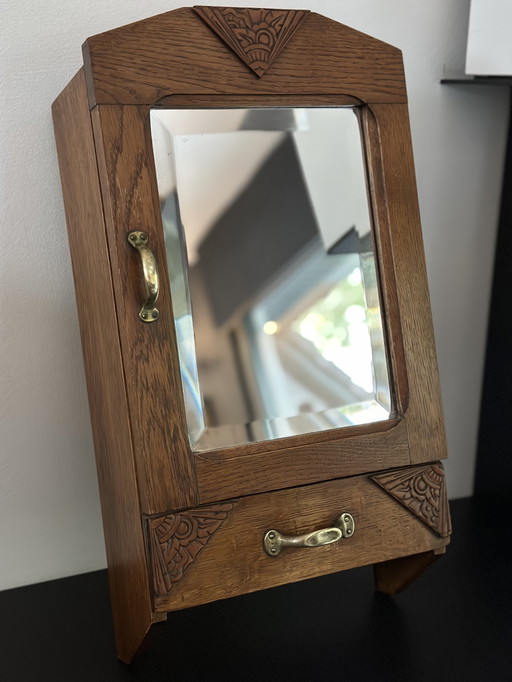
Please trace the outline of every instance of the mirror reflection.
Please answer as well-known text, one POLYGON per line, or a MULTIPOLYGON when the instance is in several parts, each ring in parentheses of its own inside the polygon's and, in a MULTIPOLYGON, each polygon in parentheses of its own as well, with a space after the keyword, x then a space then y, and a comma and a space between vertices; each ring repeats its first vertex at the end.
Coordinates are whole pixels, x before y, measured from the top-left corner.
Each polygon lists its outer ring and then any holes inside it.
POLYGON ((364 164, 357 113, 349 108, 255 108, 211 110, 152 110, 151 128, 178 346, 182 382, 191 448, 197 451, 389 419, 392 410, 364 164))

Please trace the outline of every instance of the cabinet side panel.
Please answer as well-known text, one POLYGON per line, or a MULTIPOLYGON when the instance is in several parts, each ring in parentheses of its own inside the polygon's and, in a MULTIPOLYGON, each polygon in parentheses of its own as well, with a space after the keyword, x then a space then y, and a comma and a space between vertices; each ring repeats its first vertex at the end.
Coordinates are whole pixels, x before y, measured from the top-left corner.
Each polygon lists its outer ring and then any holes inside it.
POLYGON ((130 432, 129 418, 106 239, 98 176, 84 74, 82 69, 53 104, 53 115, 73 270, 98 474, 109 571, 110 588, 118 653, 122 660, 130 660, 140 644, 152 621, 151 603, 148 591, 148 579, 130 432))

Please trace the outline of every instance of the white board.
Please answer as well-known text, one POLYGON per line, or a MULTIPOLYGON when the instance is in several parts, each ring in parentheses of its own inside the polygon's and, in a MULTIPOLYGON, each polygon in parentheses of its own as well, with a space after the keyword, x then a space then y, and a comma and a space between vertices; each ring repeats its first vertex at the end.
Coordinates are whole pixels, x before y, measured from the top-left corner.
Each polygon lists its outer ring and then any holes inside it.
POLYGON ((502 76, 512 76, 512 0, 471 0, 466 61, 466 73, 475 75, 502 76))

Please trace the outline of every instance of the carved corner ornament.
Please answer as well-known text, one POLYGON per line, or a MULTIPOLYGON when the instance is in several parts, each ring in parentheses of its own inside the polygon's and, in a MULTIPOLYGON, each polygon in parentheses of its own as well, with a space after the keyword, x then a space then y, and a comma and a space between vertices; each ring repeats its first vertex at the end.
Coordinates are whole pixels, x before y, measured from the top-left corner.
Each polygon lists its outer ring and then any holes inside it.
POLYGON ((152 571, 154 594, 155 598, 166 597, 181 579, 198 555, 202 551, 225 520, 237 502, 233 502, 181 512, 177 514, 168 514, 148 519, 148 529, 151 555, 152 559, 152 571))
POLYGON ((279 55, 309 12, 308 10, 290 10, 196 6, 194 10, 198 15, 239 58, 259 77, 263 76, 269 67, 279 55))
POLYGON ((439 462, 435 464, 398 470, 376 475, 370 477, 373 481, 405 507, 441 537, 448 537, 451 533, 451 525, 443 465, 439 462))

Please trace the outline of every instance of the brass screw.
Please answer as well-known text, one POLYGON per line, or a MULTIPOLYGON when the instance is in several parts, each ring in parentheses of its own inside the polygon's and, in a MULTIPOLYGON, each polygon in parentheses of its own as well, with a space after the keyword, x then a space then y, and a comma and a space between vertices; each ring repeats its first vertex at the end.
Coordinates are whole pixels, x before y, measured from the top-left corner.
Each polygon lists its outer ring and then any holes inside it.
POLYGON ((147 319, 148 318, 148 314, 149 313, 146 312, 142 313, 142 317, 143 319, 147 319))
POLYGON ((153 311, 152 315, 153 319, 157 319, 158 317, 158 313, 155 311, 153 311))
POLYGON ((273 547, 272 549, 271 547, 271 553, 276 553, 277 551, 277 549, 273 547))
POLYGON ((271 532, 273 533, 269 533, 268 537, 271 539, 274 539, 275 537, 275 533, 271 532))

